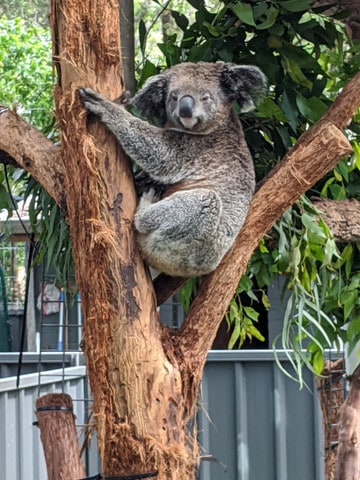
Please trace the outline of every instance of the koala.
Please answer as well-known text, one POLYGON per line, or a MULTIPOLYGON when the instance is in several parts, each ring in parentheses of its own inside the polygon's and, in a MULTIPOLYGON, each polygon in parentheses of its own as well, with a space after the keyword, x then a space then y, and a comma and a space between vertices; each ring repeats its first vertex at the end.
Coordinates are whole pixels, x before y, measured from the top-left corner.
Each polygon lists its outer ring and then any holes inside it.
POLYGON ((242 111, 247 111, 254 107, 254 103, 264 92, 266 80, 260 69, 254 66, 201 62, 179 64, 147 80, 143 87, 130 101, 143 119, 135 117, 122 106, 114 103, 88 88, 78 90, 84 107, 99 118, 114 135, 128 156, 155 182, 164 186, 160 195, 152 188, 140 198, 134 220, 138 244, 144 260, 154 269, 172 276, 191 277, 207 274, 215 269, 234 242, 244 222, 255 187, 253 162, 246 143, 241 125, 232 108, 233 102, 237 101, 242 111))

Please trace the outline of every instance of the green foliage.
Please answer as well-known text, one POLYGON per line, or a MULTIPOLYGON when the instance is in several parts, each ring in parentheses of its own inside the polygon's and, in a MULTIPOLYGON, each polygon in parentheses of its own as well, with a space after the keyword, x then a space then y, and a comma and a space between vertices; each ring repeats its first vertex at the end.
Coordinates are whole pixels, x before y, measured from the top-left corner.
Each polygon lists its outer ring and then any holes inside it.
MULTIPOLYGON (((241 116, 247 140, 253 155, 258 179, 263 178, 295 142, 298 137, 322 116, 341 88, 360 67, 360 44, 351 41, 338 18, 344 18, 344 12, 337 11, 331 18, 322 15, 323 8, 310 9, 309 0, 249 1, 237 1, 223 0, 211 9, 202 2, 187 1, 195 13, 194 17, 172 10, 172 15, 177 28, 158 45, 168 66, 184 61, 223 61, 244 64, 256 64, 263 70, 269 81, 269 94, 258 107, 256 112, 241 116)), ((248 336, 260 337, 256 324, 256 303, 259 297, 259 287, 264 305, 269 306, 265 291, 275 275, 285 275, 286 311, 283 332, 279 340, 282 348, 291 348, 294 353, 291 360, 297 377, 301 379, 301 368, 304 363, 317 372, 321 372, 324 349, 334 344, 338 338, 357 338, 359 329, 357 280, 359 272, 355 264, 343 256, 358 250, 356 246, 337 247, 327 227, 318 217, 318 213, 305 196, 280 219, 270 239, 261 242, 248 267, 247 275, 242 278, 226 317, 232 332, 230 347, 241 345, 248 336), (249 297, 251 306, 243 306, 243 295, 249 297), (350 332, 345 334, 344 323, 351 325, 350 332), (334 294, 341 286, 341 293, 334 294)), ((360 130, 358 117, 348 128, 349 137, 353 142, 355 153, 351 160, 345 158, 334 170, 308 193, 341 199, 359 196, 359 149, 357 137, 360 130)), ((141 76, 141 84, 150 75, 158 71, 158 66, 147 57, 146 64, 141 76)), ((181 295, 189 301, 197 285, 190 281, 181 295)), ((140 40, 146 36, 145 22, 140 40)))
MULTIPOLYGON (((247 338, 250 340, 254 337, 261 341, 265 341, 265 339, 255 325, 258 321, 259 313, 251 306, 244 305, 242 299, 242 294, 246 293, 249 298, 256 303, 258 302, 259 291, 254 292, 254 285, 252 280, 247 276, 243 276, 239 283, 236 293, 229 306, 228 312, 224 315, 228 325, 228 329, 232 331, 229 342, 229 348, 233 348, 236 346, 240 349, 247 338)), ((261 290, 262 294, 262 300, 265 305, 268 300, 264 290, 261 290)))
MULTIPOLYGON (((267 2, 257 0, 208 2, 210 7, 202 0, 155 0, 151 3, 135 2, 138 31, 138 56, 136 60, 139 85, 162 68, 184 61, 220 61, 259 65, 269 80, 269 93, 255 112, 242 115, 244 130, 255 161, 257 179, 263 178, 309 126, 318 120, 350 77, 360 69, 360 44, 349 40, 341 21, 345 13, 338 11, 330 18, 323 15, 323 8, 310 9, 309 0, 282 0, 267 2)), ((241 280, 226 317, 232 331, 230 346, 240 346, 248 336, 262 339, 257 327, 257 307, 259 300, 268 308, 267 288, 276 274, 285 277, 284 298, 286 309, 283 332, 279 340, 281 346, 293 349, 292 362, 296 377, 301 379, 301 368, 304 363, 317 372, 321 372, 324 349, 342 339, 352 346, 360 337, 360 252, 357 244, 336 245, 326 225, 320 219, 312 205, 305 196, 284 214, 271 233, 260 244, 253 256, 246 274, 241 280)), ((30 121, 48 134, 53 135, 53 124, 51 96, 52 78, 50 63, 51 50, 47 31, 19 20, 7 20, 3 17, 0 22, 0 103, 17 103, 30 121)), ((37 235, 42 239, 40 257, 47 255, 58 267, 59 275, 71 267, 69 240, 60 212, 51 200, 29 178, 27 192, 33 196, 30 212, 37 235)), ((360 197, 360 181, 359 114, 346 131, 354 146, 354 156, 343 161, 307 194, 339 199, 360 197)), ((201 279, 191 279, 180 294, 188 307, 201 279)), ((5 205, 7 201, 0 188, 0 200, 5 205)))
MULTIPOLYGON (((334 19, 316 14, 321 8, 309 13, 309 1, 280 1, 274 2, 252 1, 235 2, 224 0, 212 8, 206 7, 204 2, 186 2, 193 6, 194 17, 172 10, 171 12, 178 30, 157 46, 165 57, 166 65, 170 66, 183 61, 227 61, 243 64, 256 64, 263 70, 269 80, 270 94, 258 108, 257 112, 243 115, 242 119, 247 139, 255 159, 258 179, 262 178, 285 154, 299 136, 324 113, 339 89, 358 68, 360 60, 360 49, 351 44, 342 25, 334 19)), ((147 58, 146 69, 151 75, 159 69, 147 58)), ((147 34, 143 23, 140 41, 147 34)), ((141 83, 147 78, 142 71, 141 83)))
POLYGON ((38 26, 26 26, 25 22, 19 18, 9 20, 2 16, 0 20, 0 104, 5 105, 15 104, 19 114, 31 123, 46 133, 50 133, 54 125, 52 87, 53 83, 51 60, 51 50, 50 35, 48 30, 38 26))
MULTIPOLYGON (((53 113, 53 75, 51 63, 51 45, 49 29, 36 25, 27 25, 24 19, 16 18, 9 20, 3 16, 0 20, 0 104, 7 105, 15 104, 18 113, 50 138, 56 140, 55 119, 53 113)), ((54 267, 57 280, 61 285, 66 285, 66 279, 73 275, 73 267, 71 255, 71 247, 67 227, 59 209, 44 189, 22 170, 7 167, 11 175, 10 180, 12 193, 30 199, 29 215, 32 229, 38 241, 38 255, 36 261, 40 262, 46 257, 47 267, 54 267)), ((14 207, 4 180, 3 165, 0 171, 0 209, 7 209, 10 216, 14 207)))
POLYGON ((53 270, 57 282, 60 287, 68 287, 68 282, 73 280, 74 274, 74 269, 71 248, 71 241, 67 225, 58 206, 55 202, 49 195, 34 179, 30 177, 27 183, 27 188, 25 192, 25 197, 29 199, 29 217, 34 235, 37 240, 37 253, 35 263, 40 263, 45 261, 45 270, 53 270))
POLYGON ((21 18, 27 26, 40 25, 45 27, 48 26, 49 2, 48 0, 2 0, 0 6, 0 17, 4 16, 8 18, 21 18))

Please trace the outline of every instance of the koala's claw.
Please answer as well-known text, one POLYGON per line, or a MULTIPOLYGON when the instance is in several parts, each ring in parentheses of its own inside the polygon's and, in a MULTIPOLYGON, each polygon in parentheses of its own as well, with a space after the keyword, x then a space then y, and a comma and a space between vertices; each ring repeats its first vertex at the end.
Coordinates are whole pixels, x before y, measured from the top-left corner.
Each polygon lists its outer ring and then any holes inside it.
POLYGON ((101 96, 93 90, 90 88, 79 88, 78 93, 79 91, 79 95, 84 102, 97 102, 101 100, 101 96))

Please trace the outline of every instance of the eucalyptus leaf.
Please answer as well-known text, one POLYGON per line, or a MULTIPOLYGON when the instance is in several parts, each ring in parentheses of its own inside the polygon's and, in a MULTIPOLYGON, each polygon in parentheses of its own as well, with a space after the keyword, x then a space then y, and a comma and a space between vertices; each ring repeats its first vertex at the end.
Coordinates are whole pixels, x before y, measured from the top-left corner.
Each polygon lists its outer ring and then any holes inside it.
POLYGON ((251 5, 244 2, 236 2, 232 4, 231 4, 230 8, 237 16, 240 20, 246 24, 254 26, 256 26, 256 24, 254 18, 253 10, 251 5))

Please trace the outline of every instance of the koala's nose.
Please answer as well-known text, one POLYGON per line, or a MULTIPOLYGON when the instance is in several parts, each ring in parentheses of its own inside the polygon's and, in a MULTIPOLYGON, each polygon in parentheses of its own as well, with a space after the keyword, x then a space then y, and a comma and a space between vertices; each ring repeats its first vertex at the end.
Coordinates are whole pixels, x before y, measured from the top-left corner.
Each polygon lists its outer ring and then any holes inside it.
POLYGON ((180 99, 179 104, 179 116, 183 118, 191 118, 193 114, 193 111, 195 102, 192 96, 185 96, 180 99))

